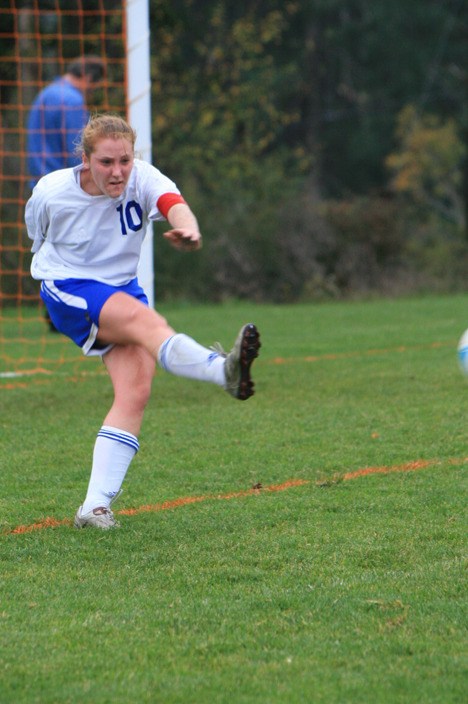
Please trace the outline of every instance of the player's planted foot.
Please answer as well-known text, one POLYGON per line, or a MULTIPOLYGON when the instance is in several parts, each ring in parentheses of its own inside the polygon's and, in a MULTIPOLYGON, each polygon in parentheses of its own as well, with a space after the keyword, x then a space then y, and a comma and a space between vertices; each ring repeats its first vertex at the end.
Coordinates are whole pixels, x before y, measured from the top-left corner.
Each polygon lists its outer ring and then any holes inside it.
POLYGON ((225 386, 226 391, 234 397, 240 400, 246 400, 254 394, 254 385, 250 375, 250 369, 254 360, 258 355, 261 344, 259 332, 253 323, 249 323, 242 327, 230 353, 226 355, 225 366, 226 385, 225 386))
POLYGON ((120 527, 120 524, 115 520, 113 512, 110 508, 102 507, 98 507, 87 513, 82 515, 81 511, 82 507, 80 506, 74 518, 74 526, 77 528, 92 527, 105 530, 120 527))

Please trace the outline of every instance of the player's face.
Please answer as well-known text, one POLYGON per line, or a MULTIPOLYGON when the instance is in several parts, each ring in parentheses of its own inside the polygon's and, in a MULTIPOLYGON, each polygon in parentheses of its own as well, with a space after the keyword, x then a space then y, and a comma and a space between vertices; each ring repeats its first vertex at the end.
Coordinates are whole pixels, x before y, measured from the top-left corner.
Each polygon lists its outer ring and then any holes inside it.
POLYGON ((123 138, 103 138, 96 143, 94 149, 89 158, 83 155, 84 171, 88 170, 85 189, 92 195, 100 195, 104 194, 112 198, 120 196, 127 185, 133 166, 134 154, 131 142, 123 138))

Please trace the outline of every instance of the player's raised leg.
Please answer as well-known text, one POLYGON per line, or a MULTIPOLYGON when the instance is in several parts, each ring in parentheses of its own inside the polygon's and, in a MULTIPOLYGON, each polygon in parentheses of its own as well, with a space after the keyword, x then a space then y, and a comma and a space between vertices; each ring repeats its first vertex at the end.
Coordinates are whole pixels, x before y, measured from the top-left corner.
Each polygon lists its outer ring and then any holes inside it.
POLYGON ((255 325, 250 323, 242 327, 231 351, 227 355, 220 347, 206 348, 187 335, 175 332, 161 315, 124 293, 116 293, 107 300, 100 313, 98 339, 105 343, 136 344, 145 348, 160 365, 166 371, 175 375, 216 384, 223 387, 231 396, 244 401, 254 394, 250 370, 252 363, 257 356, 260 346, 260 336, 255 325))

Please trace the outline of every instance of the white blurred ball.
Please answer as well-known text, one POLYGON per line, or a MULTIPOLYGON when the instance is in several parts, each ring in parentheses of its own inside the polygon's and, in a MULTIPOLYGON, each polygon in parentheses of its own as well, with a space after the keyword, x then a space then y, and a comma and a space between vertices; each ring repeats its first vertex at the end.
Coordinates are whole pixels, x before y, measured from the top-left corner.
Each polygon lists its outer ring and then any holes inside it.
POLYGON ((458 357, 460 366, 463 373, 468 377, 468 328, 463 334, 459 342, 458 347, 458 357))

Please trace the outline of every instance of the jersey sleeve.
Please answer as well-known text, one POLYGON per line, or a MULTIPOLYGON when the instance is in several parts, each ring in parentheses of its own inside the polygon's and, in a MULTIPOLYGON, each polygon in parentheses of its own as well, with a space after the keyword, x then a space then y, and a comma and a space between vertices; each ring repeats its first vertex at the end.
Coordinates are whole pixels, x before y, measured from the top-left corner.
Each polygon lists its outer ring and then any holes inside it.
POLYGON ((34 189, 32 194, 25 207, 25 220, 28 236, 33 242, 31 250, 34 253, 39 250, 45 239, 48 226, 48 219, 46 207, 46 191, 40 183, 34 189))
POLYGON ((176 184, 155 167, 147 162, 139 161, 138 165, 140 182, 140 186, 145 202, 149 220, 154 221, 160 221, 165 220, 170 207, 176 202, 185 202, 176 184), (172 195, 176 200, 171 199, 172 195))

